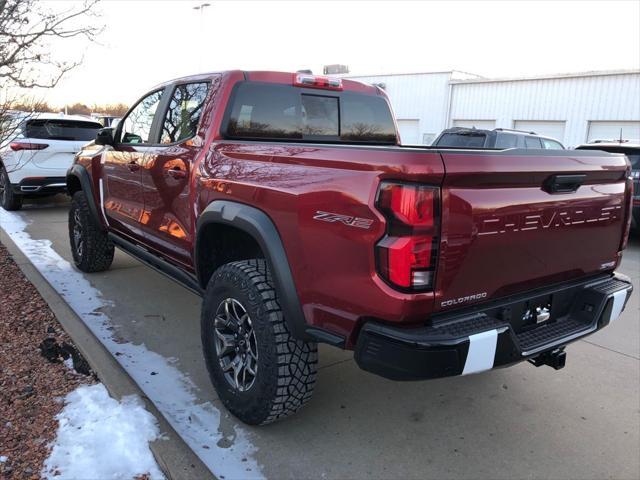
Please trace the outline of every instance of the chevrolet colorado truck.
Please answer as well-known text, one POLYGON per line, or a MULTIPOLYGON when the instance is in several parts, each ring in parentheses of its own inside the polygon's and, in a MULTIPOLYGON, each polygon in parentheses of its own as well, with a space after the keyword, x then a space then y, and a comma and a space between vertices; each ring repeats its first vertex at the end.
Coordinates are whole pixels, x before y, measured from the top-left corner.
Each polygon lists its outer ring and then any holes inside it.
POLYGON ((401 147, 388 99, 380 88, 352 81, 295 73, 229 71, 177 79, 153 88, 132 107, 115 129, 101 129, 95 141, 79 152, 66 178, 72 201, 69 216, 69 235, 75 266, 86 273, 109 269, 116 246, 202 296, 201 333, 205 362, 220 398, 232 413, 247 424, 267 424, 295 412, 311 397, 316 377, 318 342, 353 351, 360 368, 396 380, 417 380, 476 373, 524 361, 561 368, 565 361, 565 346, 617 320, 633 290, 628 279, 615 272, 627 242, 632 200, 631 166, 624 155, 593 151, 401 147))

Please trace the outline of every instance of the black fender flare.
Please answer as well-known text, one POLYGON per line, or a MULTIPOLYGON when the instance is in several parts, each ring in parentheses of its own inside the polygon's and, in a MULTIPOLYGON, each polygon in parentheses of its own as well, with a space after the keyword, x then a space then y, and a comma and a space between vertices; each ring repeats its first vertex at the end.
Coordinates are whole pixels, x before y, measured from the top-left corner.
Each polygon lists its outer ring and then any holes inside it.
POLYGON ((89 174, 84 166, 77 164, 73 164, 68 170, 66 175, 67 191, 71 193, 70 186, 70 177, 76 177, 79 181, 83 192, 85 192, 90 211, 96 221, 97 225, 99 225, 101 229, 105 230, 105 226, 96 204, 95 201, 95 197, 93 193, 92 184, 89 174))
MULTIPOLYGON (((280 305, 283 311, 285 320, 292 335, 296 338, 307 341, 318 340, 309 330, 309 326, 306 322, 283 244, 277 229, 271 219, 262 211, 254 207, 236 202, 224 200, 216 200, 207 206, 198 219, 195 252, 199 252, 199 243, 204 226, 212 223, 232 226, 245 232, 255 239, 264 254, 265 258, 270 269, 277 289, 280 305)), ((207 288, 203 283, 202 273, 198 271, 199 259, 195 258, 196 275, 202 287, 207 288)))

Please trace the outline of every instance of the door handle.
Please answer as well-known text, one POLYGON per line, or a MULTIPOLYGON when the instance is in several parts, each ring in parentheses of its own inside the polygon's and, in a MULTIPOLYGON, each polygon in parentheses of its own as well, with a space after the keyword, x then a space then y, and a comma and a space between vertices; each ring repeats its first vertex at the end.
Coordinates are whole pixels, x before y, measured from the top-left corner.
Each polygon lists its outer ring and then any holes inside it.
POLYGON ((553 175, 544 182, 542 189, 548 193, 552 194, 567 193, 574 193, 582 184, 586 178, 586 174, 576 174, 574 175, 553 175))
POLYGON ((184 170, 178 167, 172 167, 174 168, 166 169, 165 171, 165 175, 169 176, 175 179, 182 179, 186 178, 187 174, 188 173, 184 170))
POLYGON ((134 160, 133 160, 128 163, 127 164, 128 169, 132 172, 138 171, 140 169, 140 165, 134 160))

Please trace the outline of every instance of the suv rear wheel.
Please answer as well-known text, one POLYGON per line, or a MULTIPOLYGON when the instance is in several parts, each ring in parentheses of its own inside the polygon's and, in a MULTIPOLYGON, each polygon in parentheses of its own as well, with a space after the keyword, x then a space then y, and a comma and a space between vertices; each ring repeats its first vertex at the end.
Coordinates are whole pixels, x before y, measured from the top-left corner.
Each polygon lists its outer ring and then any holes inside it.
POLYGON ((311 398, 315 383, 317 367, 317 343, 304 342, 291 337, 278 302, 275 288, 265 260, 255 259, 230 263, 221 267, 213 274, 204 296, 201 318, 202 343, 208 371, 220 398, 230 412, 247 424, 258 425, 274 422, 294 413, 311 398))
POLYGON ((8 175, 4 166, 0 165, 0 206, 6 210, 9 211, 19 210, 22 206, 22 196, 14 193, 12 189, 8 175))
POLYGON ((92 215, 84 192, 80 190, 73 194, 68 220, 68 224, 70 243, 74 263, 78 269, 84 272, 97 272, 107 270, 113 261, 114 253, 114 246, 106 232, 101 229, 92 215))

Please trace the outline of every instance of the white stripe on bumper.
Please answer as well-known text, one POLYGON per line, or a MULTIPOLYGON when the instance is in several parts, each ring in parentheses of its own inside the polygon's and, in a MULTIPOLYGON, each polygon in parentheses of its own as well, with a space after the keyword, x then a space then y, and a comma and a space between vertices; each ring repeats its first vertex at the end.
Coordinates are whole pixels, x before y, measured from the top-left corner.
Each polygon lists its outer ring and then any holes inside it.
POLYGON ((620 315, 622 313, 627 295, 627 290, 625 289, 613 293, 613 304, 609 321, 610 323, 616 320, 620 315))
POLYGON ((497 330, 492 330, 469 336, 469 349, 462 374, 464 375, 481 372, 493 368, 497 342, 497 330))

